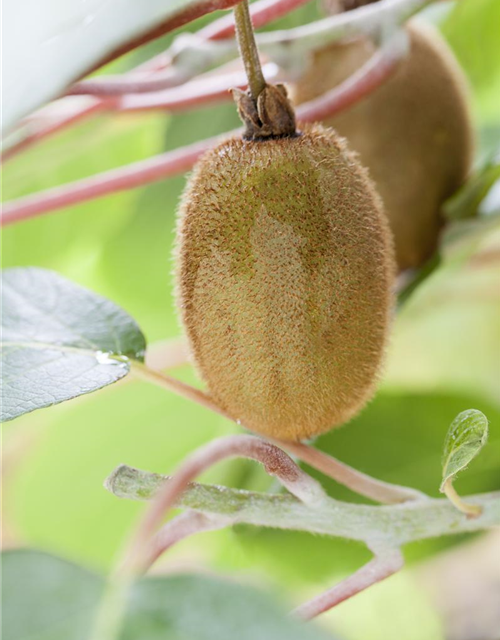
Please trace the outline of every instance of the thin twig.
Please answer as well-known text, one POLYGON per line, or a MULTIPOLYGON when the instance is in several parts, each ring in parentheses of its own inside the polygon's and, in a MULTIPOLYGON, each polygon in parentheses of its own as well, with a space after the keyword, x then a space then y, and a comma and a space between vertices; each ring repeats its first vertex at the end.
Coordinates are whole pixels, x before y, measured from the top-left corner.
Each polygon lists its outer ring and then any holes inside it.
MULTIPOLYGON (((180 85, 186 82, 196 75, 196 69, 201 72, 207 69, 209 65, 207 60, 207 64, 203 63, 201 68, 194 67, 191 73, 184 72, 180 66, 168 66, 165 70, 154 73, 138 73, 130 72, 124 75, 106 76, 78 83, 69 88, 65 95, 69 96, 84 95, 100 97, 114 97, 129 93, 138 93, 153 92, 180 85)), ((223 50, 225 45, 215 45, 210 52, 211 57, 220 60, 224 59, 223 50)), ((194 41, 195 36, 185 36, 194 41)))
MULTIPOLYGON (((229 101, 233 100, 230 90, 234 88, 246 89, 248 85, 247 77, 244 71, 233 71, 214 75, 208 75, 174 88, 152 93, 124 95, 116 101, 114 108, 120 111, 144 111, 161 109, 169 112, 184 111, 191 108, 204 106, 216 102, 229 101)), ((271 62, 263 67, 264 78, 268 81, 275 81, 278 75, 278 67, 271 62)))
POLYGON ((400 63, 406 56, 408 52, 409 40, 405 30, 399 30, 382 45, 354 74, 338 85, 322 95, 302 105, 306 109, 308 121, 320 121, 330 117, 352 106, 371 93, 389 79, 397 69, 400 63))
MULTIPOLYGON (((377 33, 385 22, 390 20, 393 27, 403 23, 414 13, 428 4, 432 0, 381 0, 374 5, 381 15, 359 13, 371 7, 364 7, 326 19, 335 23, 321 21, 299 28, 303 31, 290 30, 260 35, 260 45, 268 55, 272 55, 286 68, 300 66, 305 54, 310 50, 353 35, 377 33), (302 38, 295 45, 293 38, 302 38)), ((183 36, 183 47, 175 53, 178 57, 183 52, 183 59, 189 61, 190 68, 172 68, 175 46, 179 47, 178 40, 171 53, 165 52, 123 76, 106 76, 101 79, 83 82, 73 87, 75 93, 94 93, 106 96, 108 82, 110 95, 157 91, 185 83, 195 75, 236 52, 234 45, 219 47, 208 51, 205 43, 229 35, 227 18, 223 18, 219 27, 215 23, 210 32, 203 30, 193 36, 183 36), (158 71, 166 67, 165 73, 151 76, 152 71, 158 71), (133 75, 142 72, 140 76, 133 75)), ((38 141, 93 113, 100 111, 104 105, 83 108, 80 113, 54 124, 15 144, 3 153, 4 161, 38 141)), ((262 5, 258 1, 252 8, 251 13, 256 25, 261 26, 260 17, 266 21, 274 16, 274 1, 263 0, 262 5)), ((285 12, 293 7, 291 0, 277 0, 276 7, 285 12)), ((296 0, 298 5, 303 1, 296 0)))
POLYGON ((27 133, 18 141, 12 144, 2 151, 1 162, 5 162, 34 144, 68 127, 75 125, 85 118, 103 111, 110 107, 110 103, 106 100, 98 100, 89 98, 90 103, 83 107, 59 118, 45 125, 40 125, 28 119, 24 125, 27 133))
MULTIPOLYGON (((359 494, 382 503, 399 503, 411 500, 418 500, 427 499, 426 495, 412 488, 397 485, 381 481, 365 474, 343 463, 324 452, 302 443, 274 439, 278 445, 287 449, 301 460, 359 494)), ((194 401, 208 409, 234 422, 238 422, 226 411, 221 408, 205 393, 158 371, 154 371, 139 363, 131 362, 131 372, 135 375, 184 397, 194 401)))
POLYGON ((297 466, 287 454, 277 447, 256 437, 247 435, 234 435, 220 438, 201 447, 186 458, 169 482, 165 484, 153 501, 151 506, 140 523, 134 536, 125 563, 136 571, 142 571, 147 564, 149 556, 149 540, 161 521, 178 500, 193 479, 209 467, 222 460, 232 457, 244 457, 253 459, 263 464, 267 473, 275 477, 294 495, 302 501, 315 504, 327 499, 320 485, 297 466))
POLYGON ((216 530, 227 527, 232 521, 226 517, 219 515, 209 515, 192 511, 188 511, 183 513, 166 523, 156 534, 148 546, 148 554, 143 563, 144 571, 147 571, 163 553, 182 540, 198 533, 216 530))
POLYGON ((206 408, 220 415, 229 419, 229 415, 218 406, 206 393, 191 386, 164 373, 152 369, 145 365, 136 361, 131 361, 131 372, 135 377, 152 383, 173 392, 206 408))
MULTIPOLYGON (((477 518, 469 518, 458 510, 445 498, 406 502, 402 504, 377 506, 356 504, 339 501, 328 497, 317 504, 306 504, 288 494, 259 493, 211 485, 191 483, 177 500, 176 507, 190 509, 207 514, 231 517, 235 523, 243 523, 257 526, 309 532, 363 542, 373 549, 396 548, 415 541, 436 537, 483 530, 500 525, 500 492, 467 496, 467 500, 483 507, 482 514, 477 518)), ((120 465, 108 478, 104 486, 117 497, 135 500, 152 500, 165 484, 172 482, 169 477, 120 465)))
POLYGON ((183 173, 191 168, 199 157, 207 150, 211 148, 221 140, 221 136, 216 136, 179 149, 92 176, 24 197, 4 204, 1 221, 5 225, 36 217, 44 213, 66 207, 109 194, 145 185, 175 174, 183 173))
MULTIPOLYGON (((189 170, 203 153, 221 141, 222 137, 227 137, 238 134, 241 130, 235 130, 218 136, 141 161, 137 162, 71 183, 65 184, 5 203, 1 220, 2 226, 29 219, 45 213, 116 192, 145 185, 175 174, 189 170)), ((356 82, 352 82, 348 79, 326 94, 297 108, 296 112, 298 121, 308 122, 316 120, 319 114, 330 116, 340 112, 387 80, 397 67, 397 56, 391 56, 392 63, 388 61, 389 49, 385 48, 385 53, 379 61, 383 67, 383 73, 379 72, 378 66, 371 64, 369 60, 363 68, 363 73, 358 72, 356 82)))
POLYGON ((375 555, 373 559, 353 574, 333 587, 319 595, 297 607, 292 613, 297 616, 306 620, 314 618, 373 585, 391 576, 403 567, 404 562, 400 549, 391 549, 375 555))
POLYGON ((367 475, 343 463, 324 452, 320 450, 302 443, 274 440, 280 445, 295 455, 301 460, 359 494, 381 503, 388 504, 395 504, 412 500, 421 500, 429 498, 424 494, 412 488, 384 482, 367 475))

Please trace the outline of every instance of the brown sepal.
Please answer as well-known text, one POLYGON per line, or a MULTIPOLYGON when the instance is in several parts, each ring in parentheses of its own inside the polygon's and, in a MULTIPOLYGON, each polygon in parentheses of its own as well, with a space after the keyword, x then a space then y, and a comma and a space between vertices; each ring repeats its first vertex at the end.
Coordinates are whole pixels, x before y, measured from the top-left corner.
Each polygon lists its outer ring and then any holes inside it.
POLYGON ((281 137, 294 136, 296 132, 295 112, 287 96, 286 88, 281 85, 267 85, 258 97, 256 103, 249 92, 244 92, 238 89, 231 90, 237 106, 239 115, 245 126, 244 138, 249 140, 273 137, 281 137))

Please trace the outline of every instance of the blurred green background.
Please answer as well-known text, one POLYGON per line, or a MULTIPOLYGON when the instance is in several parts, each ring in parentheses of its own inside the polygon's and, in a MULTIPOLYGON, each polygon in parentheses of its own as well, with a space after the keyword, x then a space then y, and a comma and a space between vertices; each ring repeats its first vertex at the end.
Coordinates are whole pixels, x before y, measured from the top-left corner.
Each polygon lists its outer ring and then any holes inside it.
MULTIPOLYGON (((438 495, 442 443, 450 421, 463 409, 474 407, 484 412, 490 420, 490 440, 484 451, 455 485, 460 493, 500 490, 500 224, 491 216, 491 224, 471 224, 467 232, 445 245, 443 265, 421 285, 398 315, 383 384, 375 400, 346 427, 318 439, 317 445, 365 472, 438 495)), ((6 546, 31 545, 99 569, 107 569, 144 506, 117 500, 103 489, 102 481, 117 464, 124 463, 158 472, 170 472, 189 451, 215 437, 237 431, 238 427, 187 401, 144 383, 126 381, 77 400, 30 414, 4 427, 4 538, 6 546)), ((3 266, 34 265, 49 268, 117 302, 136 318, 150 343, 181 334, 172 297, 172 256, 176 206, 186 177, 176 177, 139 189, 106 197, 6 228, 3 234, 3 266)), ((227 104, 173 116, 161 113, 96 117, 37 146, 9 162, 3 170, 4 199, 13 198, 137 160, 238 126, 234 107, 227 104)), ((300 534, 241 528, 201 535, 179 545, 162 563, 165 570, 208 568, 279 590, 290 602, 299 602, 355 569, 370 556, 360 545, 300 534)), ((348 640, 443 640, 442 623, 425 592, 415 581, 412 566, 443 548, 464 541, 456 538, 415 544, 405 549, 409 569, 324 616, 321 623, 340 630, 348 640)), ((439 24, 470 80, 478 141, 477 166, 500 146, 500 2, 496 0, 466 0, 438 4, 428 15, 439 24)), ((211 470, 203 479, 223 484, 258 489, 275 488, 259 468, 246 461, 231 461, 211 470)), ((113 64, 114 71, 129 68, 169 43, 171 35, 113 64)), ((280 27, 301 24, 318 16, 318 7, 312 2, 280 22, 280 27)), ((343 499, 360 499, 331 481, 322 480, 332 495, 343 499)), ((180 367, 172 373, 199 385, 189 367, 180 367)), ((500 213, 500 196, 488 207, 500 213)), ((188 25, 192 31, 206 19, 188 25)))

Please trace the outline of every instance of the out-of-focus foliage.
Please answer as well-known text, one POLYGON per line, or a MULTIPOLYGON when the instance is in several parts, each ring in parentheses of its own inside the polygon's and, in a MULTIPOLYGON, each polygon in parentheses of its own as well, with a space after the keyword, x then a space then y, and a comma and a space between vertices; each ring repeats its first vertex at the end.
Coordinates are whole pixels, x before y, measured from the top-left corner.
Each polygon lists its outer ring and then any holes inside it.
MULTIPOLYGON (((146 577, 134 585, 127 603, 125 620, 119 635, 120 640, 167 640, 233 640, 236 636, 243 640, 324 640, 335 640, 332 636, 321 631, 313 623, 307 626, 285 615, 285 611, 267 594, 260 593, 254 589, 223 579, 197 575, 185 575, 172 577, 146 577)), ((86 640, 94 624, 104 586, 103 578, 54 556, 30 550, 8 552, 3 555, 3 584, 6 592, 5 603, 5 616, 2 627, 8 640, 86 640), (27 611, 30 615, 18 615, 27 611)))
MULTIPOLYGON (((499 489, 500 443, 500 290, 500 235, 492 224, 446 242, 442 264, 414 293, 398 314, 382 388, 375 400, 352 423, 319 439, 317 445, 367 473, 439 495, 441 446, 449 423, 460 412, 474 406, 490 419, 490 443, 455 484, 460 494, 499 489)), ((189 451, 215 437, 237 431, 238 427, 187 401, 140 382, 125 381, 92 395, 24 417, 5 428, 5 540, 14 544, 29 543, 95 567, 106 568, 143 506, 115 499, 101 487, 103 479, 121 462, 163 473, 170 472, 189 451)), ((181 333, 173 304, 172 259, 176 207, 185 179, 178 176, 138 190, 121 193, 6 228, 3 239, 3 266, 32 265, 50 268, 120 304, 141 324, 149 343, 181 333)), ((239 123, 232 104, 171 117, 160 113, 98 117, 42 143, 4 167, 4 197, 10 198, 98 172, 235 127, 239 123)), ((185 569, 213 568, 274 587, 296 603, 330 585, 368 559, 369 554, 361 545, 299 534, 239 527, 233 530, 203 534, 183 543, 164 559, 167 566, 185 569)), ((460 0, 445 19, 442 29, 471 79, 482 157, 500 140, 500 111, 491 105, 500 104, 500 40, 495 28, 498 23, 498 0, 460 0)), ((443 640, 436 614, 405 572, 345 604, 324 618, 323 625, 337 626, 348 640, 443 640)), ((231 461, 212 469, 203 480, 262 490, 271 481, 251 462, 231 461)), ((431 541, 410 546, 405 553, 409 561, 436 551, 455 540, 431 541)), ((288 18, 285 26, 301 23, 318 9, 312 2, 288 18)), ((357 497, 318 474, 331 494, 347 500, 357 497)), ((172 372, 198 385, 195 374, 186 367, 172 372)), ((136 63, 143 53, 137 51, 119 65, 136 63)))
POLYGON ((498 125, 498 110, 500 90, 500 46, 498 42, 498 26, 500 22, 500 3, 496 0, 462 0, 457 2, 443 25, 443 33, 451 45, 473 88, 474 102, 480 120, 486 124, 498 125))
POLYGON ((22 3, 12 2, 5 4, 5 20, 8 25, 23 25, 23 28, 8 28, 3 31, 3 53, 10 63, 5 67, 2 130, 7 132, 21 118, 31 113, 46 102, 56 98, 72 83, 87 73, 117 50, 156 28, 158 24, 167 23, 186 13, 203 10, 203 4, 209 12, 212 6, 209 0, 151 0, 143 5, 127 0, 116 0, 67 3, 60 0, 47 0, 42 4, 34 0, 28 0, 22 3))

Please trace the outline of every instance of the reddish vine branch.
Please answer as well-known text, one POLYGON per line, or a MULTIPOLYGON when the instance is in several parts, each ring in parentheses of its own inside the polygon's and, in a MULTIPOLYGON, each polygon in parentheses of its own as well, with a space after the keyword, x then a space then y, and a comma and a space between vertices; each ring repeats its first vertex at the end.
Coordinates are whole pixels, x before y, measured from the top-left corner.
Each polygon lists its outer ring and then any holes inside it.
POLYGON ((367 96, 384 83, 396 70, 400 61, 407 55, 409 45, 407 31, 400 30, 377 50, 363 66, 343 82, 326 93, 306 103, 307 116, 311 121, 322 120, 350 107, 367 96))
POLYGON ((141 161, 137 162, 71 183, 63 185, 38 193, 28 196, 4 205, 1 221, 2 226, 29 219, 45 213, 94 199, 109 194, 145 185, 188 170, 192 167, 200 155, 219 141, 220 137, 214 137, 194 144, 141 161))
MULTIPOLYGON (((67 127, 79 122, 88 116, 107 111, 116 111, 121 112, 159 110, 170 112, 184 111, 189 109, 232 100, 230 89, 237 88, 244 90, 247 86, 247 80, 243 70, 202 76, 197 79, 175 87, 161 91, 142 94, 128 94, 114 98, 101 99, 89 98, 91 103, 49 123, 41 125, 34 119, 25 124, 28 132, 20 141, 11 145, 2 155, 2 161, 6 161, 34 144, 67 127)), ((267 82, 276 82, 278 78, 278 68, 273 63, 269 63, 262 68, 267 82)))
MULTIPOLYGON (((120 191, 142 186, 188 170, 192 167, 201 154, 219 142, 222 136, 216 136, 185 147, 164 153, 149 159, 137 162, 71 183, 62 185, 9 202, 5 204, 1 220, 2 226, 29 219, 45 213, 120 191)), ((386 81, 395 71, 404 53, 402 47, 396 47, 396 53, 389 47, 383 47, 376 55, 375 63, 371 58, 355 75, 355 81, 350 78, 320 98, 300 106, 297 110, 297 119, 305 122, 317 120, 319 112, 323 116, 336 114, 352 105, 386 81)), ((234 135, 238 131, 226 132, 223 137, 234 135)))
MULTIPOLYGON (((170 66, 173 57, 167 51, 152 59, 143 69, 153 68, 158 72, 161 68, 165 69, 163 73, 157 73, 152 77, 134 77, 134 71, 124 75, 112 76, 110 75, 77 83, 71 87, 69 94, 104 95, 116 95, 130 93, 159 91, 169 87, 176 86, 189 79, 179 70, 170 66)), ((288 13, 309 0, 261 0, 250 7, 252 22, 255 28, 262 26, 288 13)), ((233 12, 231 14, 215 21, 194 35, 200 42, 207 41, 222 41, 235 35, 235 24, 233 12)))
MULTIPOLYGON (((361 495, 382 503, 400 503, 410 501, 420 501, 428 499, 426 495, 414 489, 384 482, 369 476, 347 465, 323 452, 303 443, 276 439, 275 443, 282 448, 287 449, 301 460, 341 484, 361 495)), ((133 362, 131 369, 133 374, 144 380, 195 402, 213 412, 239 424, 233 416, 223 409, 206 393, 159 371, 137 362, 133 362)))
MULTIPOLYGON (((255 29, 262 27, 275 20, 286 15, 295 9, 307 3, 310 0, 260 0, 249 7, 253 25, 255 29)), ((228 38, 233 36, 235 32, 235 24, 233 12, 213 22, 198 32, 198 35, 208 40, 216 40, 228 38)))
POLYGON ((314 618, 373 585, 389 577, 400 570, 405 564, 400 549, 392 549, 376 554, 374 558, 353 574, 330 589, 297 607, 292 613, 306 620, 314 618))
POLYGON ((29 120, 23 125, 27 130, 27 134, 2 152, 1 161, 4 162, 30 147, 34 144, 68 127, 78 123, 85 118, 104 110, 108 106, 108 102, 104 100, 92 100, 91 104, 56 119, 48 124, 41 125, 29 120))
POLYGON ((165 516, 192 481, 205 470, 222 460, 234 457, 242 457, 252 459, 262 464, 268 474, 277 478, 289 491, 303 502, 317 504, 325 499, 326 495, 318 482, 309 476, 283 451, 274 445, 252 435, 231 435, 214 440, 196 450, 186 458, 168 483, 161 488, 140 523, 131 542, 128 555, 125 560, 124 569, 141 572, 147 569, 151 561, 157 558, 162 545, 158 545, 156 537, 151 549, 151 538, 165 516))
MULTIPOLYGON (((88 117, 106 109, 110 104, 97 97, 95 103, 84 107, 74 113, 46 126, 29 133, 24 138, 7 149, 2 154, 2 161, 6 161, 38 142, 88 117)), ((265 25, 283 16, 310 0, 261 0, 251 5, 250 10, 253 24, 257 28, 265 25)), ((207 40, 219 40, 233 36, 235 28, 233 15, 232 13, 213 22, 198 32, 198 36, 207 40)), ((164 51, 126 74, 124 78, 131 77, 136 72, 149 73, 157 72, 168 67, 172 58, 164 51)), ((170 86, 174 86, 172 75, 170 77, 170 86)))
POLYGON ((168 522, 159 530, 152 540, 145 554, 143 566, 147 571, 156 561, 164 553, 179 542, 190 536, 203 532, 215 530, 228 527, 228 519, 221 516, 208 515, 193 511, 186 511, 168 522))
POLYGON ((381 503, 388 504, 396 504, 412 500, 428 499, 426 495, 419 491, 408 487, 393 484, 378 480, 346 465, 323 451, 299 442, 294 442, 275 440, 278 445, 286 449, 307 464, 348 487, 359 494, 381 503))
MULTIPOLYGON (((229 101, 233 100, 230 90, 234 88, 246 89, 248 82, 244 71, 234 71, 217 75, 209 75, 187 83, 181 86, 159 92, 140 94, 132 94, 123 96, 111 107, 121 111, 132 111, 165 110, 169 112, 173 112, 206 105, 214 102, 229 101)), ((268 82, 275 81, 278 75, 278 69, 275 64, 269 63, 263 67, 264 76, 268 82)))

